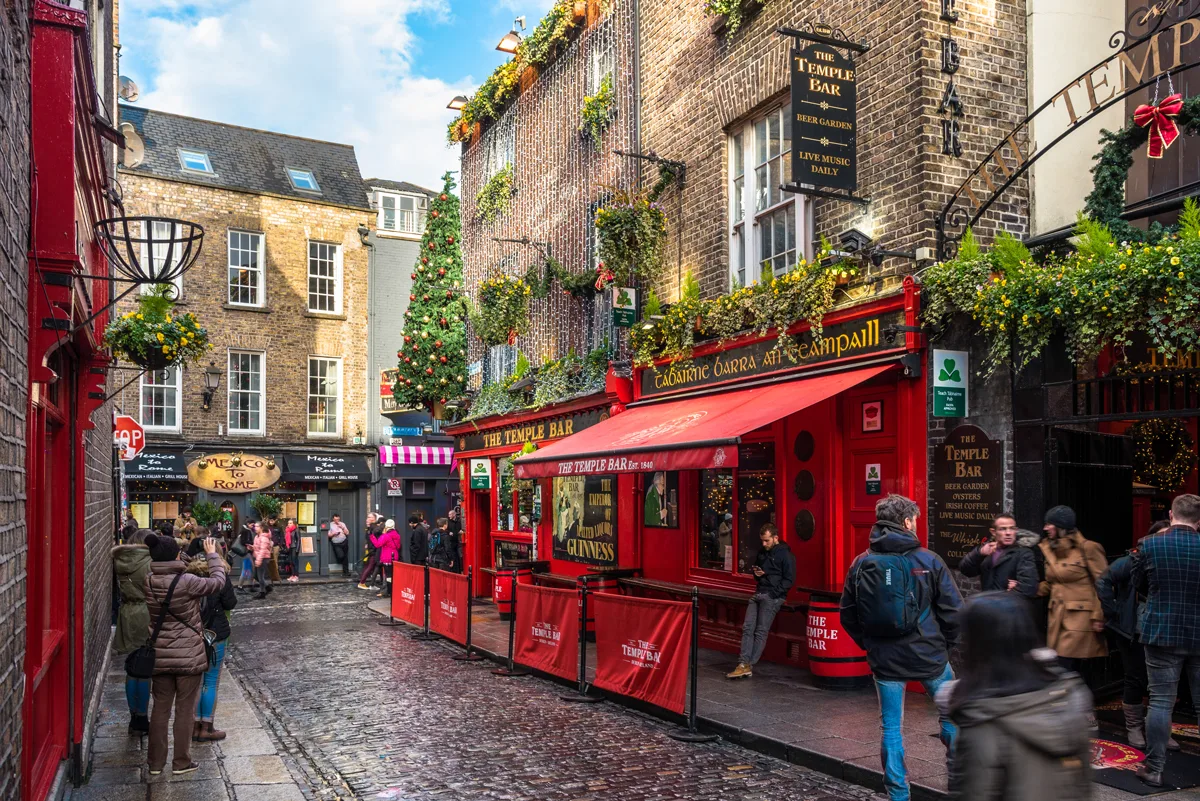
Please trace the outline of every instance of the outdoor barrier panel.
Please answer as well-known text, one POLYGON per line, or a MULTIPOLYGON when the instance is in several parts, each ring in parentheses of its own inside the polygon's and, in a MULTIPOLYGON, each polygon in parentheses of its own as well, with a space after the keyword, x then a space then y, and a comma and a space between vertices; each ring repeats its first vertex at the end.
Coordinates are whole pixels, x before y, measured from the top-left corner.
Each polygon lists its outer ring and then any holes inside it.
POLYGON ((396 561, 392 566, 392 594, 391 617, 418 626, 424 626, 425 567, 396 561))
POLYGON ((516 590, 517 594, 514 662, 569 680, 576 679, 579 642, 579 596, 577 590, 557 589, 534 585, 518 584, 516 590))
POLYGON ((601 689, 633 697, 683 715, 688 677, 692 632, 693 604, 599 593, 589 597, 594 609, 597 664, 594 685, 601 689))
POLYGON ((435 569, 429 569, 429 627, 434 632, 461 644, 466 644, 469 612, 468 596, 469 590, 467 576, 435 569))

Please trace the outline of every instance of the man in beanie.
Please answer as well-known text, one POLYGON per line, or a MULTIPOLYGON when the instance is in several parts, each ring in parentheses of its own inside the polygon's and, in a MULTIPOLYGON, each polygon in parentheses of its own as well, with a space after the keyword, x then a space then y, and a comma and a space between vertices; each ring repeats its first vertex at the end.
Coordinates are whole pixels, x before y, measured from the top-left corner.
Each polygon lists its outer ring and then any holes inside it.
POLYGON ((1052 508, 1045 515, 1043 529, 1047 537, 1039 545, 1045 564, 1045 580, 1040 583, 1038 595, 1050 597, 1046 645, 1056 651, 1063 667, 1077 671, 1082 667, 1082 660, 1107 656, 1107 646, 1103 635, 1105 620, 1102 606, 1096 590, 1096 582, 1108 567, 1104 549, 1100 544, 1086 539, 1076 526, 1076 515, 1070 507, 1061 505, 1052 508))
POLYGON ((149 728, 148 761, 151 775, 162 774, 168 751, 168 723, 174 705, 174 755, 171 772, 179 774, 195 771, 199 766, 189 758, 196 708, 204 672, 209 666, 202 634, 201 599, 222 592, 225 586, 225 564, 218 554, 216 540, 205 538, 202 545, 209 568, 209 577, 186 573, 184 564, 179 558, 179 546, 172 537, 149 534, 145 539, 152 561, 144 582, 146 600, 150 622, 150 644, 156 649, 151 691, 153 702, 149 728), (156 638, 154 633, 161 617, 162 622, 156 638))

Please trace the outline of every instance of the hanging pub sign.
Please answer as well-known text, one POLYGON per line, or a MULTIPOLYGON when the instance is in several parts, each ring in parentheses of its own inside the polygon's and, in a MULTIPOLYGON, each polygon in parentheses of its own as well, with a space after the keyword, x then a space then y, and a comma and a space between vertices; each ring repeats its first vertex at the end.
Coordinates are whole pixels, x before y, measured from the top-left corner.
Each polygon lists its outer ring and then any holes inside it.
POLYGON ((943 442, 933 448, 933 480, 930 488, 931 506, 932 549, 941 556, 950 567, 957 567, 960 560, 987 537, 994 518, 1003 511, 1004 487, 1004 442, 991 439, 982 429, 968 424, 953 429, 943 442))
POLYGON ((793 48, 791 56, 792 138, 792 182, 852 191, 857 190, 856 155, 856 65, 852 59, 830 46, 816 43, 800 48, 793 48))

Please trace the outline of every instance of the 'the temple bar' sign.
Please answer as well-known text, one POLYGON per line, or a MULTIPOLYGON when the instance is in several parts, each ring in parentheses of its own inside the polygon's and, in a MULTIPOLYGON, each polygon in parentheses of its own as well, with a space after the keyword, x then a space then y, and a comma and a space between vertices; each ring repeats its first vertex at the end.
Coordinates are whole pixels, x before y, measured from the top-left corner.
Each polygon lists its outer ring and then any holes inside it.
POLYGON ((857 124, 856 120, 857 78, 856 64, 851 58, 829 45, 813 43, 803 47, 793 48, 791 57, 792 139, 792 183, 855 191, 857 187, 856 156, 857 124))

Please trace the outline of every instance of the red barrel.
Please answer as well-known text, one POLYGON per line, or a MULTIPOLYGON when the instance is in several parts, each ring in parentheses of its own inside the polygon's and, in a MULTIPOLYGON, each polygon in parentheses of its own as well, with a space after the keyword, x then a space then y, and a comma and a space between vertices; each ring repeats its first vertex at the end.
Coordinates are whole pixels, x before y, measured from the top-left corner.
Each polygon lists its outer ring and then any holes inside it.
MULTIPOLYGON (((503 568, 496 571, 493 577, 493 599, 496 604, 501 620, 508 620, 511 615, 512 591, 512 568, 503 568)), ((523 584, 533 584, 531 567, 526 567, 517 568, 517 582, 523 584)))
POLYGON ((840 617, 840 599, 811 597, 807 625, 807 636, 809 667, 816 685, 825 689, 842 690, 858 689, 871 685, 871 674, 864 651, 858 648, 842 627, 840 617))

